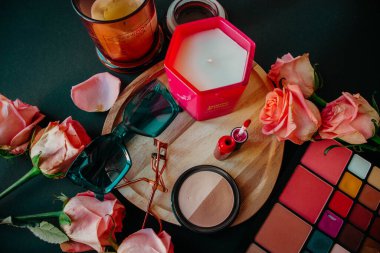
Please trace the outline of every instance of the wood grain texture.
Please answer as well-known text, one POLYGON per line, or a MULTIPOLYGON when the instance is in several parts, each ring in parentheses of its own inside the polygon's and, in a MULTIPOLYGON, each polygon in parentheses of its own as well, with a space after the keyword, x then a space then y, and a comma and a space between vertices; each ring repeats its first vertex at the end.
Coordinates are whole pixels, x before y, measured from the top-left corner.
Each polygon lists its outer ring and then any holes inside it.
MULTIPOLYGON (((273 88, 264 71, 256 62, 253 67, 248 85, 233 113, 220 117, 204 121, 196 121, 185 111, 180 113, 171 124, 157 139, 169 143, 167 169, 164 173, 164 179, 169 191, 165 193, 157 191, 153 203, 153 209, 161 219, 174 224, 179 224, 172 211, 171 204, 171 190, 177 178, 186 170, 197 165, 208 164, 217 166, 227 171, 235 180, 239 188, 241 199, 240 213, 232 225, 238 224, 246 220, 256 213, 268 198, 277 179, 282 160, 284 146, 284 142, 279 142, 272 136, 266 136, 261 133, 261 125, 258 118, 261 109, 265 102, 265 95, 273 88), (226 160, 220 161, 214 158, 213 153, 218 139, 224 135, 229 135, 233 128, 239 126, 249 117, 252 121, 252 125, 248 128, 249 138, 239 151, 235 152, 226 160)), ((124 107, 129 96, 152 79, 157 78, 167 85, 167 79, 163 67, 162 61, 142 74, 124 89, 116 102, 109 112, 105 121, 102 134, 109 133, 121 120, 124 107)), ((132 159, 132 168, 126 176, 130 179, 142 177, 155 178, 150 166, 150 154, 155 151, 152 138, 136 135, 126 144, 132 159)), ((145 210, 152 188, 145 182, 140 182, 133 185, 119 189, 120 193, 140 209, 145 210)))

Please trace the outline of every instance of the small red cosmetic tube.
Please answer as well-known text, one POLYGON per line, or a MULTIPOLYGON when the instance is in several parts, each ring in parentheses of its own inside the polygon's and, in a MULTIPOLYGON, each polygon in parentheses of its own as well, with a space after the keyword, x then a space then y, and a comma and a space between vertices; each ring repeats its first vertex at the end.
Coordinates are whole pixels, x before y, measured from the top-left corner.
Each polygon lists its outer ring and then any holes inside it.
POLYGON ((214 157, 219 160, 224 160, 234 151, 236 146, 236 142, 234 140, 231 136, 222 136, 218 141, 214 151, 214 157))

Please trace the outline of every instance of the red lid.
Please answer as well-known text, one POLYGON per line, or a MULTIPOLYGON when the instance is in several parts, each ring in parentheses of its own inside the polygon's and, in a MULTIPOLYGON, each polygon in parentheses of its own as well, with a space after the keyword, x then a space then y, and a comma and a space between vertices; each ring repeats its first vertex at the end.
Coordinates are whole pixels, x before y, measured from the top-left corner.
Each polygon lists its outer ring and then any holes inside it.
POLYGON ((235 149, 236 143, 232 137, 230 136, 223 136, 218 140, 218 144, 219 152, 222 154, 230 153, 235 149))

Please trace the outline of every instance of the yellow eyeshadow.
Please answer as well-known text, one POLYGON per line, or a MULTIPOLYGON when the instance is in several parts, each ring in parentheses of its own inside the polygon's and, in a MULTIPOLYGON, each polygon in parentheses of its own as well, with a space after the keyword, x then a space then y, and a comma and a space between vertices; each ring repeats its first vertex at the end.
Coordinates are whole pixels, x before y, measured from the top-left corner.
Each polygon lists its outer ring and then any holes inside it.
POLYGON ((374 166, 368 178, 368 183, 369 183, 375 187, 379 190, 380 190, 380 168, 379 168, 375 166, 374 166))
POLYGON ((355 198, 358 193, 360 188, 362 184, 362 181, 350 173, 346 172, 343 176, 343 177, 340 183, 339 184, 339 189, 340 189, 347 194, 353 198, 355 198))

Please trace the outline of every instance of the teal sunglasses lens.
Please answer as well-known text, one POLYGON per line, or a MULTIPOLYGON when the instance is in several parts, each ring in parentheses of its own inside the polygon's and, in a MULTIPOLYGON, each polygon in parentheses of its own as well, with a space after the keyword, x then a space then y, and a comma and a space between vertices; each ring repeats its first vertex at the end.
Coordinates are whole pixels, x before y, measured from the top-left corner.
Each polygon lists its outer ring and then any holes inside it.
POLYGON ((101 136, 93 140, 86 148, 76 159, 68 172, 67 176, 76 183, 98 194, 105 194, 111 191, 129 170, 132 164, 130 157, 126 149, 122 143, 121 140, 114 136, 110 135, 101 136))
POLYGON ((180 110, 178 106, 164 85, 157 81, 155 81, 148 85, 137 95, 129 102, 124 111, 124 122, 132 131, 145 136, 156 137, 169 125, 176 116, 180 110))

